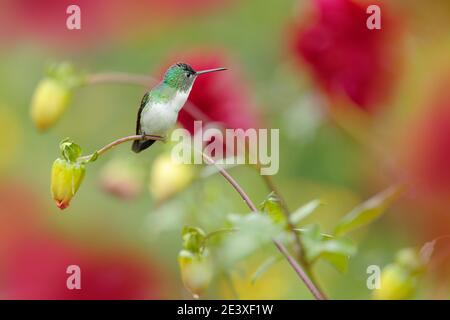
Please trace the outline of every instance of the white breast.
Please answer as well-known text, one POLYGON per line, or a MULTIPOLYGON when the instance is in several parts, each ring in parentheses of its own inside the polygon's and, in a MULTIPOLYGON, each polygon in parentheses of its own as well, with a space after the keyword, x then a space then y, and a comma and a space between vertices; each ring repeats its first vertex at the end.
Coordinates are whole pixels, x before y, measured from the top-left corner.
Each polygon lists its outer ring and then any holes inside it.
POLYGON ((175 126, 178 117, 178 113, 185 103, 189 95, 189 91, 187 92, 177 92, 175 96, 170 100, 164 103, 150 103, 142 110, 141 119, 141 131, 146 134, 163 135, 164 136, 169 130, 175 126))

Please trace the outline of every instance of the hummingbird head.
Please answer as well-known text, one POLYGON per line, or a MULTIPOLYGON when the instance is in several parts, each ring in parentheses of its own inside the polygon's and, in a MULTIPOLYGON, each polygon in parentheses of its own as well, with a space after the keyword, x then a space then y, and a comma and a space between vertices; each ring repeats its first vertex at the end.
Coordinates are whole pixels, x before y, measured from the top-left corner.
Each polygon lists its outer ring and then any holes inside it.
POLYGON ((190 65, 183 63, 177 63, 169 67, 164 76, 163 82, 168 85, 178 90, 183 91, 188 91, 192 86, 195 80, 199 75, 217 71, 227 70, 225 68, 207 69, 209 70, 195 71, 190 65))

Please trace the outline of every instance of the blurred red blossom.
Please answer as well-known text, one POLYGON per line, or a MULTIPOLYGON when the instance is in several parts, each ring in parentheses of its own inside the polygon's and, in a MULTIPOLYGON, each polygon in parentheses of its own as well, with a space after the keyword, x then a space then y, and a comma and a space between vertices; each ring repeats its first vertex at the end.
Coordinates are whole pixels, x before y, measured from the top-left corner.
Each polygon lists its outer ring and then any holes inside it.
POLYGON ((0 284, 0 299, 143 299, 162 298, 167 285, 163 272, 156 265, 135 253, 130 248, 113 246, 105 251, 104 246, 97 248, 69 240, 61 235, 51 232, 45 224, 43 211, 39 209, 37 196, 22 183, 10 181, 0 185, 0 276, 2 280, 0 284), (69 290, 66 285, 67 279, 71 274, 65 273, 69 265, 78 265, 81 270, 81 290, 69 290))
POLYGON ((195 120, 202 120, 204 125, 209 123, 216 122, 220 124, 223 128, 239 128, 246 129, 259 126, 260 119, 259 115, 251 99, 245 82, 239 74, 239 68, 234 64, 222 53, 191 53, 178 58, 178 60, 190 64, 195 70, 199 70, 220 67, 227 67, 229 70, 221 72, 208 74, 197 78, 190 94, 188 102, 192 104, 191 109, 195 114, 194 116, 188 113, 185 106, 181 111, 178 119, 181 124, 193 134, 195 120))
POLYGON ((413 118, 409 125, 405 126, 403 135, 399 141, 400 163, 402 169, 410 186, 409 196, 404 204, 406 217, 401 217, 401 225, 407 224, 422 241, 429 241, 434 238, 441 237, 442 241, 436 246, 431 263, 433 273, 444 286, 447 282, 442 282, 444 276, 446 280, 450 280, 450 243, 447 237, 442 237, 450 234, 450 92, 448 88, 450 81, 450 72, 444 78, 435 80, 431 95, 422 107, 420 112, 413 118))
MULTIPOLYGON (((30 0, 5 0, 0 6, 0 15, 2 30, 15 30, 14 36, 40 40, 57 45, 63 48, 69 47, 73 50, 81 45, 90 45, 101 44, 113 39, 132 34, 137 31, 149 31, 151 27, 159 22, 192 15, 226 2, 228 0, 193 0, 189 1, 179 0, 142 0, 120 1, 98 0, 42 0, 38 1, 30 0), (66 21, 70 14, 65 11, 71 5, 78 5, 81 11, 81 30, 67 30, 66 21), (64 46, 59 45, 64 42, 64 46)), ((0 36, 9 37, 9 33, 0 31, 0 36)), ((153 27, 152 32, 159 29, 153 27)))
MULTIPOLYGON (((2 11, 3 25, 7 30, 16 29, 15 37, 30 38, 28 39, 43 41, 60 45, 62 43, 71 47, 86 43, 92 43, 96 40, 101 39, 114 30, 115 21, 120 20, 120 15, 114 19, 114 13, 109 6, 109 1, 101 0, 94 1, 88 0, 79 0, 75 1, 63 0, 43 0, 39 1, 25 0, 7 0, 3 5, 2 11), (69 15, 66 11, 69 6, 75 4, 81 8, 81 30, 69 30, 66 25, 66 21, 69 15)), ((4 35, 8 38, 8 33, 4 35)))
POLYGON ((400 22, 391 18, 389 7, 385 4, 376 3, 381 7, 381 30, 369 30, 366 25, 367 18, 371 15, 366 13, 367 6, 351 0, 312 0, 315 13, 312 20, 305 22, 301 19, 292 26, 290 44, 294 56, 300 64, 306 63, 317 82, 331 99, 345 96, 358 107, 367 111, 375 111, 388 97, 391 90, 398 67, 400 22))
POLYGON ((405 152, 404 157, 404 164, 414 186, 420 193, 422 197, 446 200, 450 206, 450 94, 448 90, 448 86, 450 82, 450 73, 441 83, 438 87, 421 114, 417 118, 407 129, 406 138, 403 144, 405 152))
POLYGON ((50 237, 39 234, 28 234, 26 237, 15 239, 1 256, 2 261, 3 293, 6 299, 144 299, 161 298, 162 281, 155 268, 141 259, 127 253, 115 251, 107 253, 95 253, 83 248, 72 245, 57 237, 50 237), (66 272, 69 265, 76 265, 80 267, 81 273, 81 290, 69 290, 66 283, 69 276, 66 272))

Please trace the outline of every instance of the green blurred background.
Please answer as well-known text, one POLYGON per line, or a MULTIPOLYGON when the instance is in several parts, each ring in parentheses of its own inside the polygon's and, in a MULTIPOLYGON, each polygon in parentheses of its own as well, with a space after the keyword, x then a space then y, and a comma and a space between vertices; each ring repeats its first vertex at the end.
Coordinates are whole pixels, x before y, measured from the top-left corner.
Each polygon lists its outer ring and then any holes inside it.
MULTIPOLYGON (((236 113, 250 105, 260 128, 280 128, 280 171, 273 179, 292 210, 313 199, 321 199, 324 203, 306 222, 320 224, 323 232, 331 232, 337 221, 359 203, 401 179, 406 179, 414 185, 388 211, 381 219, 350 235, 359 247, 346 273, 340 273, 323 261, 315 265, 315 275, 329 296, 336 299, 368 299, 373 294, 366 286, 368 265, 384 266, 393 261, 396 251, 406 247, 419 247, 425 242, 449 232, 450 169, 450 101, 448 97, 450 40, 450 8, 447 1, 374 1, 382 6, 382 29, 375 38, 357 32, 361 15, 358 10, 347 10, 344 0, 224 1, 75 1, 81 8, 82 29, 70 31, 65 28, 67 1, 7 1, 0 3, 0 58, 0 297, 5 299, 190 298, 181 281, 177 261, 183 225, 196 225, 210 231, 223 227, 228 213, 244 213, 249 211, 231 187, 218 175, 197 179, 170 199, 157 204, 149 186, 156 157, 167 151, 167 146, 159 143, 140 155, 132 154, 128 145, 119 146, 88 167, 86 179, 67 210, 60 211, 54 204, 49 191, 51 164, 59 156, 58 143, 68 136, 89 153, 117 138, 133 134, 137 109, 145 89, 136 85, 100 84, 77 88, 70 106, 55 126, 43 133, 36 130, 29 116, 32 95, 46 68, 52 62, 69 61, 78 69, 90 73, 116 71, 159 76, 168 64, 181 60, 188 63, 218 56, 232 74, 217 90, 226 96, 229 91, 238 92, 240 105, 231 111, 236 113), (107 191, 108 177, 116 175, 121 184, 121 164, 108 170, 106 166, 116 159, 132 162, 132 173, 122 176, 137 189, 124 199, 107 191), (81 266, 83 288, 79 293, 65 288, 66 268, 70 263, 81 266), (332 28, 334 23, 342 25, 342 29, 332 28)), ((234 298, 232 286, 240 299, 310 299, 311 295, 285 261, 279 261, 253 285, 250 276, 266 257, 278 254, 270 245, 229 268, 230 278, 217 273, 203 298, 234 298)), ((443 240, 438 246, 436 262, 421 280, 413 298, 448 298, 448 244, 443 240)), ((247 166, 229 169, 256 204, 262 202, 269 192, 256 172, 247 166)), ((354 0, 359 6, 365 9, 367 2, 354 0)))

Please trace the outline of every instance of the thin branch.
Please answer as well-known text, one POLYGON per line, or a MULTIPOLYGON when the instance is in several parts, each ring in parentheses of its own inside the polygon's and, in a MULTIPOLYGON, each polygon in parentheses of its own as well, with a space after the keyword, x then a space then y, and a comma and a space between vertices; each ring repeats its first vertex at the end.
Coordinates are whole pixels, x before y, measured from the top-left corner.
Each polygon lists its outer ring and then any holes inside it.
MULTIPOLYGON (((291 256, 286 248, 282 243, 275 239, 271 239, 279 251, 284 255, 295 271, 311 292, 316 299, 320 300, 324 300, 326 299, 324 295, 317 288, 295 259, 291 256)), ((201 153, 206 162, 216 167, 220 173, 233 187, 240 195, 244 201, 253 212, 257 212, 257 208, 245 192, 239 185, 233 177, 224 169, 220 166, 216 164, 214 160, 202 152, 198 150, 197 151, 201 153)))
POLYGON ((99 73, 91 74, 87 76, 87 84, 97 84, 110 83, 127 84, 138 85, 148 87, 158 81, 154 78, 149 76, 142 75, 118 72, 106 72, 104 73, 99 73))
MULTIPOLYGON (((120 72, 105 72, 103 73, 95 73, 87 75, 86 79, 86 84, 90 85, 101 84, 126 84, 142 86, 148 88, 152 85, 157 83, 158 80, 150 76, 120 72)), ((209 117, 199 108, 188 100, 183 108, 193 119, 201 120, 207 122, 211 121, 210 117, 209 117)))
MULTIPOLYGON (((138 85, 148 87, 156 82, 155 78, 149 76, 132 74, 119 72, 107 72, 88 75, 87 80, 87 84, 115 83, 130 84, 138 85)), ((309 266, 303 258, 302 244, 298 236, 293 230, 293 226, 289 218, 290 212, 283 198, 276 188, 271 178, 267 176, 262 176, 269 189, 275 192, 280 200, 283 211, 286 215, 289 227, 294 233, 296 244, 296 250, 300 263, 305 266, 311 277, 312 275, 309 270, 309 266)), ((313 294, 318 299, 326 299, 324 295, 320 292, 294 259, 290 256, 285 246, 274 239, 274 243, 279 250, 284 255, 313 294)), ((202 155, 206 162, 216 167, 221 174, 233 187, 239 194, 252 211, 257 211, 256 207, 244 191, 225 169, 215 163, 216 162, 202 152, 202 155)), ((119 144, 129 141, 148 138, 146 139, 162 140, 162 137, 152 136, 144 136, 135 135, 116 140, 97 151, 98 155, 100 155, 119 144)), ((204 121, 210 121, 210 118, 200 109, 189 101, 183 108, 189 115, 195 119, 200 119, 204 121)), ((81 159, 89 159, 92 155, 81 157, 81 159)))
POLYGON ((214 160, 199 150, 198 152, 200 152, 207 163, 216 167, 221 175, 228 181, 239 194, 242 198, 244 201, 252 211, 257 212, 257 208, 245 192, 231 175, 222 167, 216 164, 214 160))
POLYGON ((295 259, 291 256, 287 250, 283 245, 283 244, 278 241, 274 239, 273 240, 274 243, 278 249, 285 257, 292 267, 308 288, 316 299, 319 300, 327 300, 315 286, 308 276, 298 264, 295 259))
MULTIPOLYGON (((96 152, 98 156, 102 155, 103 154, 116 146, 125 142, 137 140, 160 140, 158 141, 164 140, 164 138, 160 136, 152 135, 130 135, 132 136, 127 136, 116 140, 106 145, 100 149, 96 152)), ((91 155, 84 156, 79 158, 79 160, 87 160, 93 157, 96 154, 89 154, 91 155)))
MULTIPOLYGON (((279 200, 282 211, 285 216, 287 222, 287 226, 289 230, 293 234, 294 240, 294 247, 295 253, 300 264, 304 268, 306 273, 314 284, 317 289, 320 293, 326 300, 326 296, 322 289, 318 283, 312 271, 310 263, 304 258, 304 247, 299 235, 295 230, 295 227, 292 222, 290 217, 291 213, 284 198, 269 175, 261 175, 268 189, 276 194, 279 200)), ((259 162, 256 166, 257 169, 261 169, 261 165, 259 162)))

